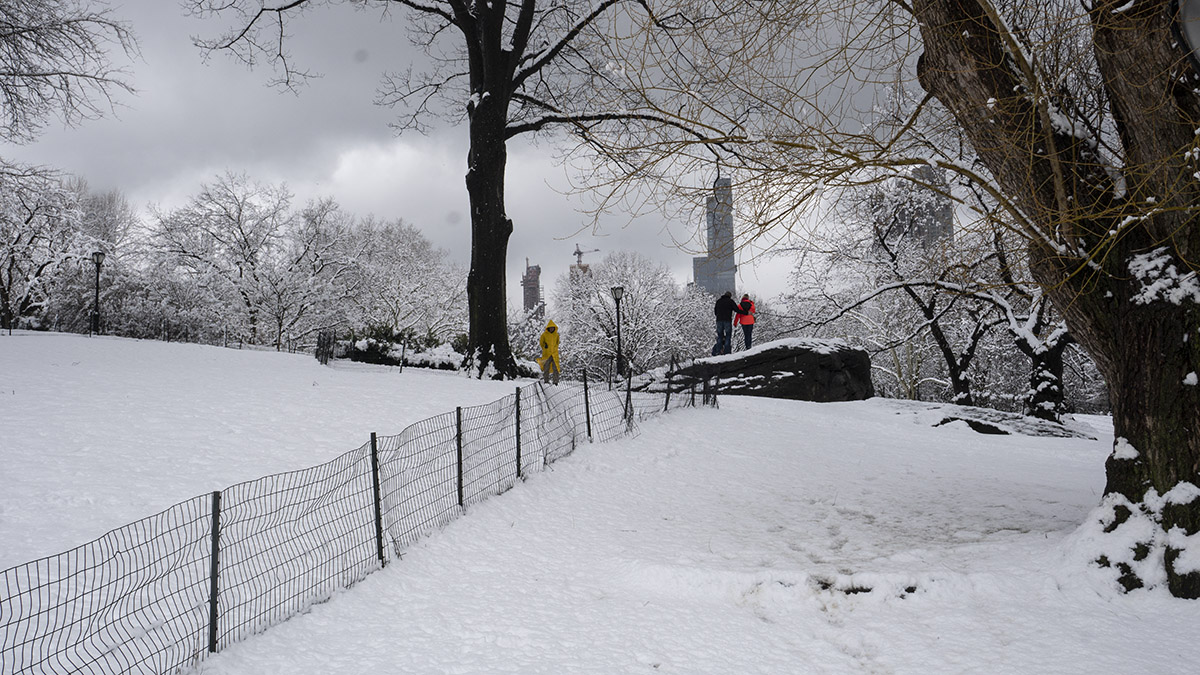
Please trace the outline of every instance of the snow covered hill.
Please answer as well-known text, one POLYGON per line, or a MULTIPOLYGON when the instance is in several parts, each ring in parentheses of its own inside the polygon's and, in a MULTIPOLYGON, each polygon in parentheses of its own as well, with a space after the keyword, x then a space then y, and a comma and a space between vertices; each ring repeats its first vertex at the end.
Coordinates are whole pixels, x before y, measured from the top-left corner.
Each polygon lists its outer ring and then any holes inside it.
POLYGON ((488 402, 513 392, 514 383, 482 381, 433 370, 392 368, 340 362, 324 368, 310 355, 229 349, 211 346, 20 331, 0 337, 0 474, 0 569, 72 548, 127 523, 158 512, 182 500, 243 481, 320 464, 363 444, 372 432, 395 434, 416 421, 460 407, 488 402))
MULTIPOLYGON (((641 425, 637 438, 587 446, 407 550, 402 559, 308 612, 206 660, 196 671, 210 675, 333 673, 1094 673, 1191 672, 1200 658, 1195 632, 1200 605, 1155 591, 1121 595, 1107 577, 1085 564, 1092 551, 1088 514, 1100 499, 1112 431, 1105 418, 1079 420, 1097 439, 980 435, 960 422, 933 427, 940 414, 921 414, 918 405, 880 399, 834 405, 723 396, 720 408, 676 411, 641 425)), ((511 394, 513 383, 477 382, 454 374, 342 366, 322 368, 311 357, 114 339, 27 333, 0 337, 0 568, 60 551, 188 497, 261 475, 317 464, 362 443, 369 432, 394 433, 425 416, 511 394)))

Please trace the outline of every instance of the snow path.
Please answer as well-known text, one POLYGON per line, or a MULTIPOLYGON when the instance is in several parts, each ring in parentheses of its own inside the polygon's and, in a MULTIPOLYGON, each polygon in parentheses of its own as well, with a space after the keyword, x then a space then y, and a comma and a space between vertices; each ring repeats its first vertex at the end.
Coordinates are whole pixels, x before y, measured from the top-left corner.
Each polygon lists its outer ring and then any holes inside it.
POLYGON ((1196 622, 1197 606, 1156 596, 1118 596, 1081 572, 1064 552, 1064 541, 1099 499, 1105 444, 1078 440, 985 437, 962 429, 896 428, 887 402, 824 405, 725 397, 720 411, 680 411, 644 425, 638 439, 587 447, 517 489, 478 507, 354 589, 250 642, 235 646, 197 669, 207 675, 298 674, 339 672, 438 673, 1066 673, 1175 671, 1200 656, 1193 634, 1178 627, 1196 622), (856 595, 821 588, 850 582, 876 590, 856 595))

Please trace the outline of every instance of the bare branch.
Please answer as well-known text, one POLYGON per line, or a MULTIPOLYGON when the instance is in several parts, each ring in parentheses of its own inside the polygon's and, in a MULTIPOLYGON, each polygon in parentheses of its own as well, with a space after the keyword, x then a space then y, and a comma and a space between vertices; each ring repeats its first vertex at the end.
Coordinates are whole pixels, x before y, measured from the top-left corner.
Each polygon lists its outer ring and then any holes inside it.
POLYGON ((109 52, 115 47, 131 57, 138 53, 137 43, 128 25, 113 18, 110 9, 93 9, 87 5, 65 0, 15 0, 0 4, 0 113, 4 118, 0 139, 15 143, 27 142, 36 137, 49 117, 57 117, 68 126, 102 116, 115 108, 115 92, 135 93, 134 88, 123 78, 125 71, 112 65, 109 52))

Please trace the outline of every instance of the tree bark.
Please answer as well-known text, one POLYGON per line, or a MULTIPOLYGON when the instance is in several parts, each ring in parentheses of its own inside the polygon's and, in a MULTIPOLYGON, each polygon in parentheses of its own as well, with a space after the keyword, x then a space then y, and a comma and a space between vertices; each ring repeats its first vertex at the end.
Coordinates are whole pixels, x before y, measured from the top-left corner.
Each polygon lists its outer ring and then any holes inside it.
POLYGON ((1108 479, 1099 518, 1111 534, 1130 521, 1155 524, 1130 552, 1119 534, 1111 539, 1112 551, 1096 561, 1120 572, 1119 582, 1127 589, 1163 582, 1176 597, 1200 598, 1200 572, 1175 567, 1182 548, 1200 527, 1200 387, 1188 384, 1200 369, 1200 296, 1186 293, 1187 273, 1196 269, 1200 234, 1190 205, 1200 203, 1195 129, 1200 128, 1199 80, 1171 32, 1172 17, 1168 0, 1149 0, 1132 4, 1095 0, 1091 12, 1094 52, 1120 140, 1122 184, 1115 183, 1092 145, 1051 121, 1050 91, 1038 91, 1037 73, 1018 61, 1020 54, 983 0, 915 0, 913 6, 925 48, 918 67, 919 82, 952 112, 1019 215, 1030 246, 1030 269, 1106 378, 1112 402, 1117 443, 1106 465, 1108 479), (1153 251, 1162 260, 1157 272, 1139 280, 1130 262, 1153 251), (1158 292, 1147 292, 1148 283, 1157 284, 1158 292))
POLYGON ((1029 332, 1012 329, 1015 347, 1030 360, 1030 384, 1023 406, 1025 415, 1059 423, 1064 412, 1065 393, 1063 384, 1064 352, 1075 340, 1068 331, 1053 330, 1044 340, 1036 336, 1045 328, 1039 316, 1046 306, 1039 305, 1031 308, 1039 317, 1034 325, 1028 327, 1029 332))
POLYGON ((1054 422, 1059 422, 1063 413, 1065 394, 1063 384, 1064 352, 1072 342, 1068 334, 1053 344, 1032 345, 1019 337, 1016 342, 1018 348, 1031 360, 1030 387, 1024 405, 1026 415, 1054 422))
POLYGON ((517 377, 517 372, 508 337, 505 272, 508 242, 513 230, 513 222, 507 218, 504 198, 506 161, 507 157, 505 141, 507 100, 490 93, 469 105, 469 122, 470 144, 466 182, 471 210, 472 238, 471 266, 468 276, 469 349, 468 366, 480 377, 489 375, 498 379, 517 377))

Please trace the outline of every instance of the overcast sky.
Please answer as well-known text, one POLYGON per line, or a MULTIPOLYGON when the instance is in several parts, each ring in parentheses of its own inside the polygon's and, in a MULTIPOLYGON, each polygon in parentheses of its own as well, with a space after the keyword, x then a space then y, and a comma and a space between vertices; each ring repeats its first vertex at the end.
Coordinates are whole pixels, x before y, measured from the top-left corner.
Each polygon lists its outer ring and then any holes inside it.
MULTIPOLYGON (((397 112, 372 104, 382 73, 405 69, 417 53, 408 43, 400 12, 383 21, 377 11, 355 11, 346 5, 320 9, 291 24, 291 52, 298 66, 323 73, 296 95, 266 86, 273 73, 267 65, 251 70, 220 53, 205 61, 190 36, 213 37, 227 29, 227 21, 189 18, 176 0, 111 0, 116 17, 131 23, 141 48, 141 57, 126 65, 137 95, 120 97, 116 115, 71 129, 52 124, 35 142, 24 146, 0 145, 6 157, 52 166, 84 177, 96 191, 118 188, 140 210, 152 204, 168 208, 182 205, 202 185, 225 171, 244 172, 260 182, 285 182, 301 205, 309 198, 331 196, 350 213, 408 220, 465 267, 471 253, 465 181, 466 128, 441 125, 427 136, 409 132, 399 138, 388 125, 397 112)), ((601 251, 585 256, 585 262, 598 262, 608 251, 635 250, 668 264, 680 284, 691 280, 691 252, 680 251, 671 241, 691 238, 703 224, 700 211, 693 222, 664 221, 660 215, 629 223, 627 214, 604 216, 600 233, 574 234, 588 222, 581 198, 566 196, 567 175, 545 142, 532 147, 519 139, 509 144, 506 207, 515 227, 508 251, 509 307, 520 302, 519 282, 526 260, 541 266, 544 291, 549 298, 555 278, 567 271, 575 246, 601 251)), ((768 299, 783 291, 788 263, 777 261, 740 266, 739 288, 768 299)))

